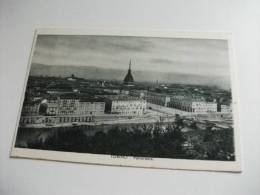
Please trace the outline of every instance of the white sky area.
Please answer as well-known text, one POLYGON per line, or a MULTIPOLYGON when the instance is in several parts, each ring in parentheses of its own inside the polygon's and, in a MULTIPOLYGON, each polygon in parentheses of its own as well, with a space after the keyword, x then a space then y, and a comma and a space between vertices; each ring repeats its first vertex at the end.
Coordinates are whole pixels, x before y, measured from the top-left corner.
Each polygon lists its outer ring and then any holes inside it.
POLYGON ((230 76, 228 54, 228 45, 226 40, 200 39, 176 38, 155 38, 151 37, 111 36, 77 35, 38 35, 32 62, 36 64, 53 65, 86 66, 91 66, 103 68, 123 69, 127 70, 130 58, 132 61, 132 69, 135 71, 139 70, 144 71, 146 70, 158 72, 189 74, 205 76, 218 76, 227 78, 230 76))

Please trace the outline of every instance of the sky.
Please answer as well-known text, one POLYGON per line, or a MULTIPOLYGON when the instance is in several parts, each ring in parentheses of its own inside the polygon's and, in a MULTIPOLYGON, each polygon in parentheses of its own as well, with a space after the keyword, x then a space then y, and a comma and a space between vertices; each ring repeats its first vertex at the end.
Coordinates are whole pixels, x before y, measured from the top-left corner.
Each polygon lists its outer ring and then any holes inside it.
POLYGON ((157 72, 188 74, 209 77, 214 76, 223 77, 228 79, 230 75, 229 66, 228 45, 226 40, 202 39, 178 38, 160 38, 148 37, 114 36, 77 35, 38 35, 32 61, 33 64, 56 65, 83 66, 91 66, 103 68, 123 69, 127 69, 131 58, 132 64, 132 69, 136 71, 139 70, 143 71, 147 70, 157 72))

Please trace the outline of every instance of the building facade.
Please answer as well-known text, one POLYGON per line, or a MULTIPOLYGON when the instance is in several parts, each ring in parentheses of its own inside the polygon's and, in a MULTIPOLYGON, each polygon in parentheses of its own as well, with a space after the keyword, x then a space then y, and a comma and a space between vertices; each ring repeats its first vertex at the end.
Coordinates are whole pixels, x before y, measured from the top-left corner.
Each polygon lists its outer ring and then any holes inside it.
POLYGON ((46 115, 51 116, 75 115, 100 115, 104 114, 105 108, 105 102, 97 99, 87 99, 81 100, 83 99, 69 98, 59 98, 57 99, 51 99, 46 101, 46 115))
POLYGON ((206 102, 202 101, 198 102, 194 101, 193 103, 192 101, 192 112, 199 113, 216 113, 217 111, 217 103, 213 102, 206 102))
POLYGON ((98 99, 84 99, 84 100, 72 98, 67 99, 61 98, 58 98, 54 99, 45 99, 40 102, 36 103, 24 103, 22 110, 22 116, 31 116, 40 115, 53 116, 74 115, 100 115, 104 114, 105 110, 105 104, 104 100, 98 99))
POLYGON ((23 105, 21 114, 22 116, 26 116, 30 115, 32 116, 37 115, 39 114, 39 110, 40 104, 39 102, 33 102, 27 103, 26 101, 23 105))
POLYGON ((41 124, 56 123, 77 122, 88 122, 93 121, 93 116, 103 115, 105 110, 105 102, 98 99, 89 99, 65 98, 61 98, 52 98, 46 99, 36 102, 24 103, 21 115, 20 124, 41 124))
POLYGON ((95 116, 104 114, 105 108, 105 102, 97 101, 95 100, 91 101, 87 100, 89 101, 81 101, 79 102, 79 106, 77 110, 77 114, 80 115, 95 115, 95 116))
POLYGON ((215 102, 207 102, 203 99, 184 98, 176 98, 172 97, 170 101, 167 105, 167 107, 169 107, 179 109, 187 112, 200 113, 216 113, 217 111, 217 103, 215 102))
POLYGON ((219 106, 221 107, 221 112, 224 113, 231 113, 232 111, 232 106, 230 105, 223 105, 219 106))
POLYGON ((147 101, 147 102, 158 105, 163 106, 165 106, 166 107, 170 101, 171 99, 169 95, 160 94, 160 93, 151 92, 147 92, 145 96, 145 98, 147 101))
POLYGON ((79 105, 80 107, 79 99, 70 98, 68 99, 63 98, 58 100, 58 115, 77 115, 79 111, 79 105))
POLYGON ((59 114, 59 100, 57 98, 53 98, 51 99, 50 99, 43 101, 46 105, 46 115, 54 116, 59 114))
POLYGON ((71 115, 73 116, 21 116, 20 121, 20 125, 40 124, 47 124, 47 125, 63 123, 69 123, 86 122, 93 122, 95 117, 87 115, 83 116, 75 116, 71 115))
POLYGON ((107 96, 105 97, 106 105, 105 111, 108 113, 112 114, 116 114, 124 116, 135 116, 142 115, 145 113, 146 109, 146 100, 135 97, 127 96, 120 96, 114 95, 116 96, 111 95, 113 96, 107 96))

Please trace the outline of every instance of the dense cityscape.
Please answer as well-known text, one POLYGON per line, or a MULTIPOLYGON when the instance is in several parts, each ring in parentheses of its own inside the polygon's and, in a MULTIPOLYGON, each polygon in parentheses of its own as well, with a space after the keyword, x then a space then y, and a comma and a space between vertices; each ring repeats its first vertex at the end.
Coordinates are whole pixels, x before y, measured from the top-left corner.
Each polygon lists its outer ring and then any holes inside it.
POLYGON ((234 160, 233 138, 232 99, 230 90, 223 90, 216 86, 209 86, 160 82, 156 80, 152 82, 139 82, 134 79, 130 61, 128 70, 123 80, 105 80, 80 78, 72 73, 70 77, 29 76, 19 124, 18 136, 16 146, 42 149, 46 149, 107 154, 162 157, 223 160, 234 160), (159 143, 155 139, 156 135, 160 136, 166 147, 173 146, 163 139, 173 136, 175 145, 166 151, 157 148, 159 143), (132 137, 137 144, 141 145, 140 148, 131 148, 127 142, 132 137), (112 149, 110 143, 112 139, 120 139, 122 143, 112 149), (53 132, 55 128, 64 139, 54 140, 53 132), (31 134, 32 129, 37 133, 31 136, 38 137, 32 142, 25 134, 31 134), (116 131, 118 136, 111 138, 110 134, 116 131), (141 135, 134 138, 131 132, 138 133, 141 135), (96 148, 93 142, 99 143, 100 147, 96 148), (74 137, 75 138, 68 141, 67 137, 74 137), (73 133, 73 129, 77 129, 77 134, 73 133), (121 137, 122 132, 127 139, 121 137), (145 133, 150 138, 143 137, 145 133), (52 132, 47 135, 48 130, 52 132), (85 135, 86 139, 82 140, 85 135))

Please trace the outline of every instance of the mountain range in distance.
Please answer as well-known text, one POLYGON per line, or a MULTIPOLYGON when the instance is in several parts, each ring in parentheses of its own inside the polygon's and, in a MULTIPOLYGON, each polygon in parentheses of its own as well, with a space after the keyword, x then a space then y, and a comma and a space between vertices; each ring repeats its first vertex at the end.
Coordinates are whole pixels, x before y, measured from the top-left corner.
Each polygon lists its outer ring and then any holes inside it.
MULTIPOLYGON (((124 70, 120 69, 108 69, 91 66, 78 66, 70 65, 72 66, 64 65, 53 65, 35 64, 35 63, 31 65, 30 76, 47 76, 64 77, 68 77, 73 74, 77 77, 88 79, 109 80, 118 80, 122 81, 127 73, 127 69, 124 70)), ((147 71, 136 70, 132 70, 132 74, 135 81, 144 82, 154 82, 165 83, 188 84, 201 85, 216 86, 228 90, 230 89, 230 81, 228 78, 221 76, 204 76, 192 74, 171 73, 161 72, 155 72, 147 70, 147 71)))

